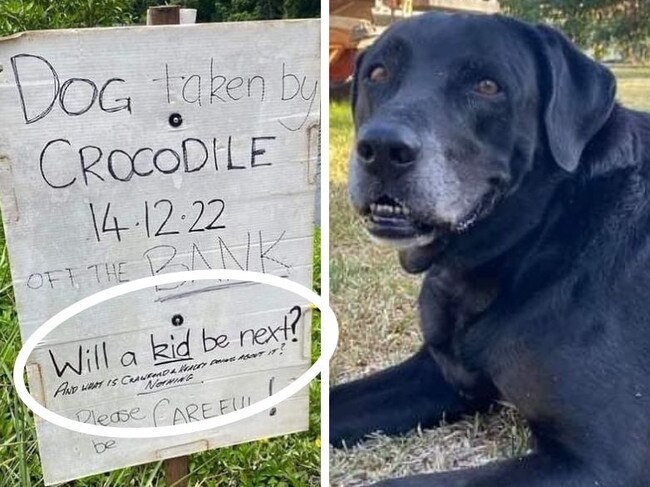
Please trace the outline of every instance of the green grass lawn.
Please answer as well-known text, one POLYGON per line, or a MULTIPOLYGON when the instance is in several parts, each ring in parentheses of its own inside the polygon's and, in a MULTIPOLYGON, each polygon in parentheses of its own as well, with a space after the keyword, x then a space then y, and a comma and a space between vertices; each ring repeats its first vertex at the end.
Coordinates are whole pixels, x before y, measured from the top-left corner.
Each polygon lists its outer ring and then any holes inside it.
MULTIPOLYGON (((189 485, 195 487, 258 487, 262 486, 291 487, 316 486, 320 484, 320 380, 314 380, 310 386, 310 426, 307 432, 208 451, 190 456, 189 485)), ((0 243, 2 250, 0 257, 0 487, 23 487, 43 485, 32 414, 22 403, 14 391, 12 383, 12 367, 21 344, 11 283, 4 236, 0 230, 0 243)), ((165 486, 162 461, 141 466, 123 469, 64 484, 77 487, 165 486)), ((312 332, 312 359, 316 360, 320 352, 320 313, 314 313, 312 332)), ((320 294, 320 236, 317 231, 315 242, 314 280, 316 291, 320 294)))
MULTIPOLYGON (((348 153, 353 137, 349 103, 335 102, 330 105, 330 217, 331 225, 330 263, 331 303, 338 316, 341 332, 338 350, 331 363, 331 376, 334 383, 351 379, 400 361, 418 348, 420 343, 416 303, 421 277, 407 275, 400 269, 395 251, 370 244, 358 220, 349 207, 346 190, 348 153)), ((491 460, 525 453, 529 447, 529 433, 523 422, 511 408, 501 406, 494 414, 481 416, 427 431, 417 431, 400 438, 377 437, 349 450, 331 450, 331 478, 333 486, 358 486, 389 477, 479 465, 491 460)), ((650 112, 650 68, 618 66, 614 69, 618 81, 619 99, 625 106, 650 112)))

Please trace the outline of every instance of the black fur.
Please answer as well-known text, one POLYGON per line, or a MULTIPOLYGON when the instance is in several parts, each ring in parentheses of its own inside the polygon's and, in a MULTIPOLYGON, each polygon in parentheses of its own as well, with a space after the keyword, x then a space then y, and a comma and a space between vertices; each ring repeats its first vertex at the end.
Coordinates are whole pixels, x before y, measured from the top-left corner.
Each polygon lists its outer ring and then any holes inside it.
POLYGON ((498 16, 455 16, 428 14, 394 25, 365 53, 358 66, 353 97, 358 144, 371 144, 372 151, 352 155, 350 190, 352 205, 365 216, 373 202, 391 200, 409 208, 416 225, 407 230, 389 219, 368 228, 375 238, 396 244, 405 270, 426 273, 420 297, 421 324, 425 341, 420 352, 402 364, 373 376, 331 389, 331 440, 334 445, 357 442, 376 429, 395 435, 421 425, 428 427, 482 410, 500 398, 514 404, 530 424, 535 440, 534 454, 477 468, 380 482, 380 486, 423 487, 645 487, 650 481, 650 116, 621 107, 614 100, 616 83, 608 70, 584 56, 556 31, 498 16), (416 158, 396 158, 404 132, 405 126, 422 146, 416 158), (475 85, 482 79, 495 79, 502 90, 492 97, 476 93, 475 85), (387 78, 376 82, 367 77, 377 65, 386 68, 387 78))

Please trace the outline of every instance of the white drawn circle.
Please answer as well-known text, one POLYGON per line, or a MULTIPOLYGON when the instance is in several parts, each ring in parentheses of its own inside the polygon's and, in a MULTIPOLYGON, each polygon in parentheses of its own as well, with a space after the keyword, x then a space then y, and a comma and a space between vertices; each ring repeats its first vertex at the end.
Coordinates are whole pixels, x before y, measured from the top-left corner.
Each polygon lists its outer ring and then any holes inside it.
POLYGON ((37 329, 23 345, 14 364, 13 375, 16 390, 20 398, 30 410, 43 419, 58 426, 83 434, 115 438, 157 438, 194 433, 227 425, 244 419, 269 409, 288 398, 309 384, 321 371, 336 349, 339 330, 335 314, 319 295, 307 288, 293 281, 276 276, 257 272, 237 270, 196 270, 165 274, 131 281, 103 290, 76 302, 53 316, 37 329), (297 379, 270 396, 242 409, 221 416, 186 424, 158 427, 110 427, 85 423, 64 417, 48 409, 36 401, 27 389, 24 379, 24 370, 29 356, 34 349, 49 333, 69 319, 85 310, 110 299, 150 287, 182 281, 217 279, 257 282, 287 290, 308 300, 320 309, 322 322, 326 331, 321 339, 321 354, 315 363, 297 379))

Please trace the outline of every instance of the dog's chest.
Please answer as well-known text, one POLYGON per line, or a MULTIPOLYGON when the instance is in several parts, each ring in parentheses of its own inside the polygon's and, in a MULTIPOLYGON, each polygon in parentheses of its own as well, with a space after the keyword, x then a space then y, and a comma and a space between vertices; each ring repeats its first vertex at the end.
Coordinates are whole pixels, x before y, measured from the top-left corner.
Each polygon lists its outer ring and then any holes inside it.
POLYGON ((487 308, 496 295, 496 288, 488 283, 472 283, 446 270, 440 270, 430 274, 425 278, 419 300, 422 330, 426 346, 434 359, 439 365, 446 380, 467 396, 473 396, 481 393, 485 386, 486 378, 474 359, 467 351, 467 331, 479 314, 487 308))

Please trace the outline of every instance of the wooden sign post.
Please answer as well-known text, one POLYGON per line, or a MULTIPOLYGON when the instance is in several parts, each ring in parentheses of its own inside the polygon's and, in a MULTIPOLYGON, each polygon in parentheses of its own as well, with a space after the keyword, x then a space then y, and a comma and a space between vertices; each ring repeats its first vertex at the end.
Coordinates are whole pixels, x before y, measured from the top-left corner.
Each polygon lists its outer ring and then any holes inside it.
MULTIPOLYGON (((241 269, 275 274, 311 287, 312 275, 315 182, 319 115, 319 21, 276 21, 228 24, 174 25, 23 33, 0 41, 0 200, 23 339, 64 307, 100 290, 142 277, 195 269, 241 269)), ((253 283, 186 281, 135 292, 103 303, 81 313, 55 330, 32 352, 27 367, 31 395, 51 410, 83 423, 122 427, 168 426, 195 422, 232 412, 269 396, 301 375, 310 366, 310 307, 303 299, 285 291, 253 283)), ((305 390, 271 410, 225 427, 176 437, 145 440, 96 437, 75 433, 36 418, 40 454, 46 485, 133 465, 179 457, 203 450, 304 430, 308 427, 308 394, 305 390)), ((181 486, 188 467, 180 460, 167 463, 168 480, 181 486)))
MULTIPOLYGON (((187 487, 188 483, 187 478, 189 474, 189 455, 185 455, 168 459, 163 462, 167 486, 187 487)), ((180 23, 180 6, 160 6, 147 8, 147 25, 172 25, 180 23)))

